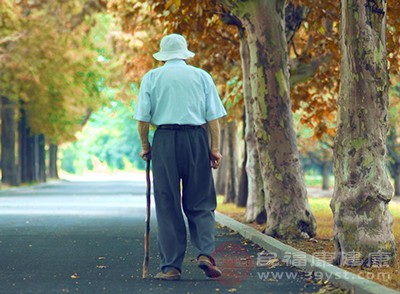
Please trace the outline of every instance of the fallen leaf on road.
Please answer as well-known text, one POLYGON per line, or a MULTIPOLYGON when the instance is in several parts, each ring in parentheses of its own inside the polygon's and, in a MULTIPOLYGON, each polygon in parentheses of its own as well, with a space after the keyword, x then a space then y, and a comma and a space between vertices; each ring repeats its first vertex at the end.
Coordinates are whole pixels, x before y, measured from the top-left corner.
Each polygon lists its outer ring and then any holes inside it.
POLYGON ((81 277, 76 273, 72 274, 70 277, 73 279, 77 279, 81 277))
POLYGON ((278 258, 274 258, 267 260, 263 261, 258 264, 258 267, 274 267, 278 265, 280 261, 278 258))

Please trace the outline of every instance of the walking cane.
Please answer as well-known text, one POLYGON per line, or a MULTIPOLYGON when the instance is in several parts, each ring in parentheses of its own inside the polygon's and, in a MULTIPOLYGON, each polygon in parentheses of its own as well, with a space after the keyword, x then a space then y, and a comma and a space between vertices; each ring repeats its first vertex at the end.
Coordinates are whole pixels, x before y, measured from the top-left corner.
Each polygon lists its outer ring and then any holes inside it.
POLYGON ((143 276, 142 274, 143 279, 147 278, 148 276, 149 253, 149 249, 150 243, 149 244, 150 223, 150 211, 151 201, 150 196, 151 192, 150 171, 150 160, 147 160, 146 173, 146 180, 147 184, 146 193, 146 216, 145 220, 146 226, 145 225, 144 244, 144 251, 143 272, 143 276))

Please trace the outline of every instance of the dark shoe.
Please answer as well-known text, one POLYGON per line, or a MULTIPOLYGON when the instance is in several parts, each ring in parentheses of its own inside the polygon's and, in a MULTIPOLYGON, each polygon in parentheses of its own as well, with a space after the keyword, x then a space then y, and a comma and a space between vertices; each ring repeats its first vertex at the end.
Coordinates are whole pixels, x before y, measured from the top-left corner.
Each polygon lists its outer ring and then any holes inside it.
POLYGON ((214 259, 210 257, 204 255, 200 255, 197 260, 198 264, 198 267, 204 271, 207 277, 212 278, 217 278, 221 276, 222 274, 221 270, 217 267, 214 259))
POLYGON ((179 280, 181 275, 181 273, 176 269, 172 269, 165 272, 160 272, 155 275, 156 280, 157 279, 166 280, 179 280))

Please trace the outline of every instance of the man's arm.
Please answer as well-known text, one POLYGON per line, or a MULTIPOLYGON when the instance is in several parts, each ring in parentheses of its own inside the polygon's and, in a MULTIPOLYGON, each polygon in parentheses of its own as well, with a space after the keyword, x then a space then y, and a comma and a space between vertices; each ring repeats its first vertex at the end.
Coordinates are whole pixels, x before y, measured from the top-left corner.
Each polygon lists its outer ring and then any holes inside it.
POLYGON ((141 142, 142 150, 140 153, 140 156, 145 160, 150 160, 151 158, 151 148, 148 137, 150 124, 149 122, 138 121, 138 130, 141 142))
POLYGON ((217 169, 219 166, 222 160, 222 156, 220 152, 220 127, 218 119, 214 119, 216 120, 209 121, 208 124, 209 129, 211 136, 211 164, 212 168, 217 169))

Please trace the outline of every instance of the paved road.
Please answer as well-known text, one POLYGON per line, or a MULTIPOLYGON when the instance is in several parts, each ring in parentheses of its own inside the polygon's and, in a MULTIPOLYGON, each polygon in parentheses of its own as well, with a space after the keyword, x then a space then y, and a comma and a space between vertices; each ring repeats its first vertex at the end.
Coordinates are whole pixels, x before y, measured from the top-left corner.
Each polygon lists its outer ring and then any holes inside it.
MULTIPOLYGON (((143 182, 128 181, 120 182, 73 182, 62 181, 36 186, 0 191, 0 293, 172 293, 316 293, 322 285, 308 281, 304 274, 285 265, 275 265, 271 268, 257 267, 257 254, 263 250, 256 245, 243 239, 237 234, 225 228, 218 227, 216 239, 217 243, 216 257, 225 275, 222 280, 212 280, 205 278, 194 262, 194 251, 189 244, 181 281, 176 282, 141 279, 145 206, 145 187, 143 182)), ((158 270, 158 260, 156 244, 156 220, 152 218, 150 274, 154 275, 158 270)))

